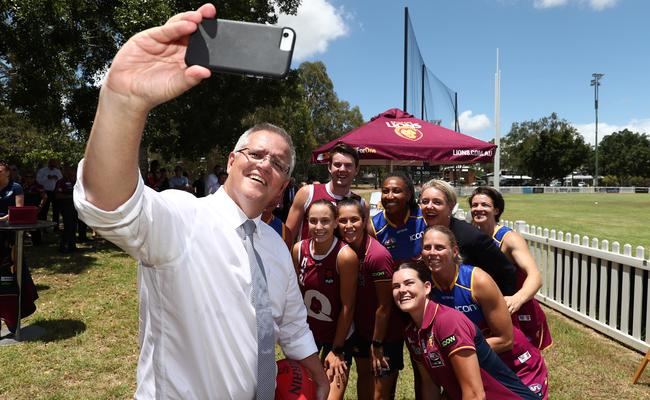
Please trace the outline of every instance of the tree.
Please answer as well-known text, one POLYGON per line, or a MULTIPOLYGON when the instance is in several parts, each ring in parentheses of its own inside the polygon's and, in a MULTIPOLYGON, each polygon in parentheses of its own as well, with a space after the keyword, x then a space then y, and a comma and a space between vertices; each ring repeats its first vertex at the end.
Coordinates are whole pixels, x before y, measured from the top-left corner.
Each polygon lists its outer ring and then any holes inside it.
POLYGON ((301 179, 309 177, 320 179, 326 179, 326 173, 323 167, 311 164, 311 153, 317 147, 357 127, 363 123, 363 119, 358 107, 350 108, 349 103, 345 101, 340 101, 334 91, 332 83, 322 62, 304 62, 299 67, 290 77, 287 82, 286 88, 276 105, 259 107, 244 119, 244 124, 249 126, 262 121, 267 121, 284 127, 292 137, 297 155, 296 168, 293 174, 301 179))
POLYGON ((650 177, 650 140, 646 134, 635 133, 626 129, 621 131, 605 136, 599 144, 599 160, 601 164, 601 173, 605 175, 610 175, 617 176, 620 180, 622 185, 628 185, 633 177, 650 177))
POLYGON ((64 124, 57 130, 40 131, 30 123, 28 119, 23 116, 13 112, 0 105, 0 154, 7 161, 23 167, 34 168, 41 162, 50 158, 55 158, 69 165, 75 164, 81 159, 83 152, 83 144, 75 138, 70 129, 66 129, 64 124))
POLYGON ((319 145, 326 143, 359 126, 363 123, 363 117, 358 107, 351 108, 348 102, 340 100, 334 90, 333 84, 327 73, 325 65, 321 62, 303 62, 298 69, 300 80, 303 86, 304 100, 309 110, 314 126, 314 135, 319 145))
POLYGON ((557 114, 553 113, 548 117, 544 117, 536 121, 528 121, 521 123, 513 123, 510 133, 504 139, 503 150, 508 168, 531 175, 535 179, 548 183, 554 179, 561 179, 583 165, 589 154, 589 147, 577 130, 566 121, 558 118, 557 114))
MULTIPOLYGON (((0 102, 11 110, 27 117, 30 122, 42 132, 60 130, 62 125, 70 124, 82 139, 87 137, 91 127, 98 94, 98 85, 118 47, 136 32, 163 23, 175 13, 195 8, 198 3, 187 0, 124 0, 120 1, 98 0, 93 1, 69 0, 0 1, 0 102)), ((175 101, 157 108, 151 113, 143 145, 169 157, 178 155, 194 157, 215 146, 231 143, 242 131, 241 120, 246 114, 260 105, 275 104, 284 81, 257 80, 216 73, 214 77, 175 101)), ((272 23, 277 21, 277 10, 287 13, 296 13, 300 0, 253 0, 249 1, 225 0, 218 3, 219 18, 272 23)))

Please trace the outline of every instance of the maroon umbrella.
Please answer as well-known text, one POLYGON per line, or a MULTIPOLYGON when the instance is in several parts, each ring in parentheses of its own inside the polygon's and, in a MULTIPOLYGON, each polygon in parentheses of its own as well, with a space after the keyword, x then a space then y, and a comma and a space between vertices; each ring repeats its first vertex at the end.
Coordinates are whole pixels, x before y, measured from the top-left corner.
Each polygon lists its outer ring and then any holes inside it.
POLYGON ((337 144, 342 142, 356 148, 364 164, 415 164, 426 162, 433 164, 465 164, 481 162, 491 162, 495 153, 496 145, 447 129, 438 125, 415 118, 411 115, 397 108, 393 108, 372 118, 371 121, 328 143, 313 151, 312 156, 312 163, 327 163, 329 159, 329 151, 337 144))

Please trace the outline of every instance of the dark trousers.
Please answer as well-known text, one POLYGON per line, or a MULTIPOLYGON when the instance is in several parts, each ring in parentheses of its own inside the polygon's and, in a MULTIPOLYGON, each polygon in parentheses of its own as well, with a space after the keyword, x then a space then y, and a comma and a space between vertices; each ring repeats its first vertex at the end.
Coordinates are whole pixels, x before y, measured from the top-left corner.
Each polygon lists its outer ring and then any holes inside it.
MULTIPOLYGON (((52 221, 58 225, 60 220, 59 216, 60 212, 59 208, 58 203, 55 199, 54 191, 46 191, 47 198, 45 202, 38 215, 38 219, 43 220, 47 220, 50 204, 52 204, 53 212, 52 221)), ((59 227, 57 226, 55 229, 59 227)))
POLYGON ((60 241, 60 249, 69 251, 76 248, 76 234, 78 217, 77 212, 73 204, 72 200, 61 200, 59 203, 64 226, 60 241))

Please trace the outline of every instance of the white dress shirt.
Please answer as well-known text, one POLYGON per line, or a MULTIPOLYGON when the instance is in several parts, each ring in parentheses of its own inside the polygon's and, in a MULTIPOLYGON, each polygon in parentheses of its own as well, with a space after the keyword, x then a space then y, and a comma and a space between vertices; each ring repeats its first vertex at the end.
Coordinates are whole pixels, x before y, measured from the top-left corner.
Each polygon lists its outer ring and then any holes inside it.
POLYGON ((210 173, 212 174, 209 174, 206 180, 206 192, 210 194, 216 193, 216 192, 219 188, 221 185, 218 180, 218 178, 215 173, 210 173))
MULTIPOLYGON (((103 236, 139 260, 138 281, 140 304, 140 341, 141 351, 138 364, 136 398, 185 399, 253 399, 256 387, 257 357, 257 341, 255 311, 250 302, 251 277, 248 258, 238 227, 248 218, 222 188, 213 196, 197 198, 187 192, 171 190, 158 193, 145 186, 141 178, 132 197, 114 211, 108 212, 96 208, 86 200, 82 179, 83 159, 79 166, 74 200, 81 219, 103 236)), ((277 340, 288 358, 302 359, 316 352, 313 336, 306 322, 306 311, 298 286, 290 254, 278 234, 258 217, 256 222, 255 245, 263 261, 268 283, 277 340)))
POLYGON ((36 178, 36 181, 43 186, 45 191, 54 191, 55 187, 57 181, 63 177, 61 171, 57 168, 49 168, 49 166, 45 166, 38 170, 36 178))

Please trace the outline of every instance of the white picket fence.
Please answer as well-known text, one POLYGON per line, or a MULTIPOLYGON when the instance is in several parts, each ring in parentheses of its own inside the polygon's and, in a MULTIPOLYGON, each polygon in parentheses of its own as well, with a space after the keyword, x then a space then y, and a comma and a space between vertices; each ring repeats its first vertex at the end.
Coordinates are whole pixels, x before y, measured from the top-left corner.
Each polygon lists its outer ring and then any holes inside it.
POLYGON ((523 221, 503 221, 510 227, 516 230, 525 238, 541 272, 543 280, 543 286, 536 297, 542 303, 602 333, 639 351, 645 353, 650 347, 650 267, 642 246, 637 247, 633 253, 632 245, 624 244, 622 251, 618 241, 610 244, 608 240, 591 239, 585 236, 528 225, 523 221))

